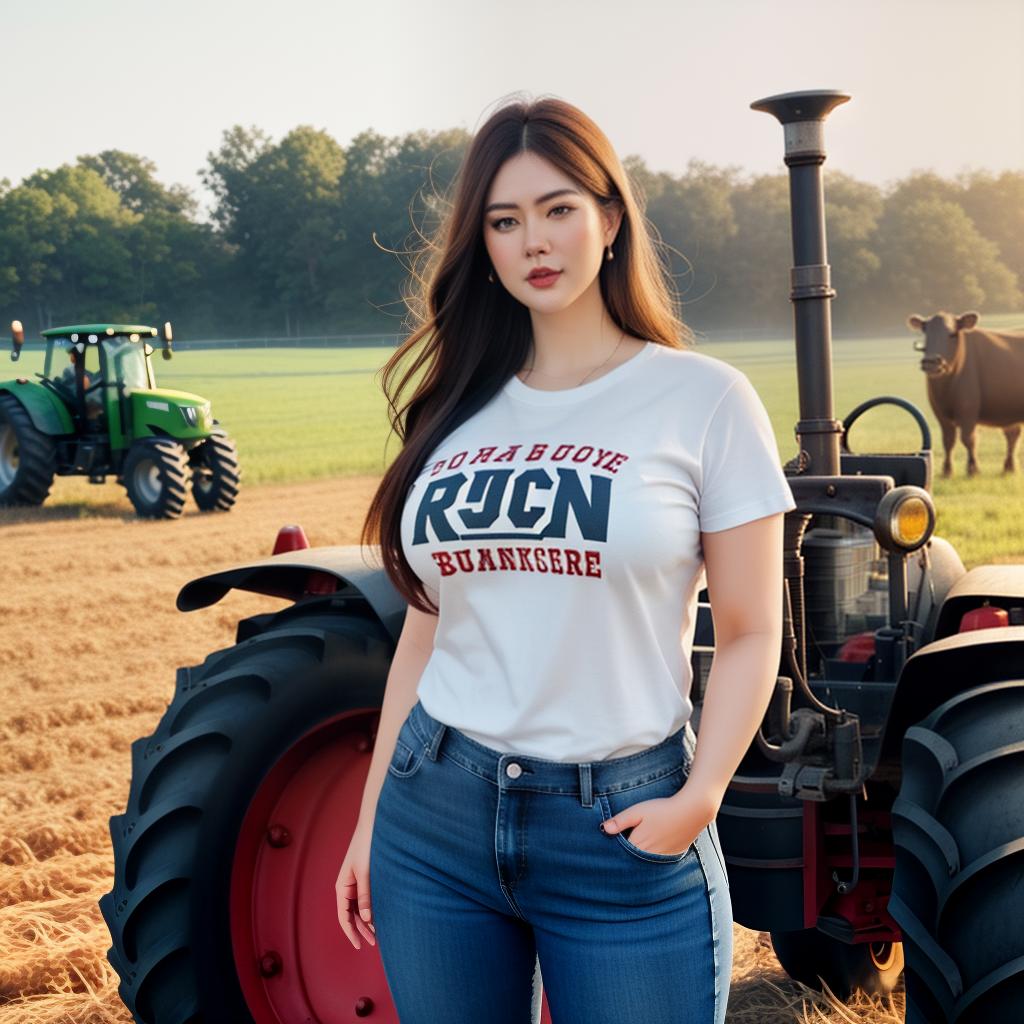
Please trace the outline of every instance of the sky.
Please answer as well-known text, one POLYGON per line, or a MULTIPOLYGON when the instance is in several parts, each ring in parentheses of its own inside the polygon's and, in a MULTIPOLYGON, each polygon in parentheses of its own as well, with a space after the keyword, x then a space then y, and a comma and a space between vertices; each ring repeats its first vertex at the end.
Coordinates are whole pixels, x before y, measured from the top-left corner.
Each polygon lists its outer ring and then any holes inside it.
POLYGON ((301 123, 326 130, 343 146, 367 128, 387 136, 460 127, 473 133, 505 96, 557 96, 578 105, 603 129, 622 158, 640 154, 654 171, 682 174, 691 158, 761 174, 784 171, 782 129, 773 118, 748 108, 758 98, 790 90, 841 89, 853 97, 827 121, 827 166, 881 186, 924 168, 949 177, 966 170, 1024 170, 1024 0, 501 0, 274 0, 130 0, 0 0, 0 31, 4 40, 4 84, 0 110, 0 176, 16 184, 30 173, 113 147, 153 159, 160 181, 187 185, 207 207, 210 203, 197 174, 232 124, 258 125, 275 140, 301 123))

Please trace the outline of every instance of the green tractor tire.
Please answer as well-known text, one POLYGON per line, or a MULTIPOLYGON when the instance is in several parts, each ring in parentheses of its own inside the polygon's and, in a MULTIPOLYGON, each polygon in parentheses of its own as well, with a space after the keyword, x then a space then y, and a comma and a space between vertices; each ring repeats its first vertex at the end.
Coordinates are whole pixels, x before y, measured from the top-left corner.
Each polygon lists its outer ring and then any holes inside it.
POLYGON ((947 701, 904 734, 902 752, 902 785, 892 810, 896 863, 888 910, 902 930, 906 960, 907 1024, 1020 1024, 1024 1003, 1024 915, 1021 911, 1024 866, 1024 678, 975 686, 947 701))
POLYGON ((821 989, 823 982, 838 1000, 846 1003, 858 989, 870 995, 886 995, 896 987, 904 967, 902 944, 897 942, 847 944, 814 928, 802 930, 770 933, 773 948, 780 963, 788 976, 814 989, 821 989))
POLYGON ((149 518, 177 518, 182 514, 186 500, 189 471, 185 451, 178 442, 165 438, 146 438, 133 442, 124 463, 121 475, 129 497, 138 515, 149 518))
POLYGON ((192 468, 192 496, 201 511, 227 511, 234 505, 239 491, 241 474, 236 447, 223 431, 217 431, 190 452, 189 460, 192 468))
POLYGON ((368 1015, 384 1024, 398 1021, 376 947, 353 948, 339 926, 335 884, 354 827, 372 753, 393 643, 385 627, 359 605, 330 597, 241 622, 238 645, 210 654, 200 666, 178 669, 174 696, 153 733, 132 743, 130 783, 125 813, 109 818, 114 868, 113 888, 98 901, 112 941, 106 956, 120 979, 118 993, 138 1024, 183 1024, 194 1021, 241 1024, 263 1021, 355 1020, 368 1015))
POLYGON ((41 505, 49 494, 56 470, 56 454, 53 440, 36 429, 28 413, 18 400, 8 394, 0 394, 0 506, 21 505, 41 505))

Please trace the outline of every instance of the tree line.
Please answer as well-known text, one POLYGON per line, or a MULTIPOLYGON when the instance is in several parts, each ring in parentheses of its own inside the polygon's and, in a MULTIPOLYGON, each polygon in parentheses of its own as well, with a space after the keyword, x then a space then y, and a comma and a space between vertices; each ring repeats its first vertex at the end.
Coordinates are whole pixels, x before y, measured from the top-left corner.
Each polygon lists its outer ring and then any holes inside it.
MULTIPOLYGON (((16 186, 0 178, 0 312, 23 321, 30 336, 49 326, 79 322, 173 322, 179 337, 259 337, 371 332, 401 334, 406 311, 401 297, 417 250, 435 226, 470 136, 464 129, 386 137, 367 129, 344 147, 324 131, 301 125, 276 142, 256 126, 227 129, 198 176, 215 199, 209 217, 203 217, 196 197, 186 186, 161 184, 152 160, 113 149, 29 176, 16 186)), ((945 309, 1001 312, 1024 309, 1024 173, 975 171, 950 179, 920 171, 882 188, 825 167, 828 244, 834 288, 833 321, 837 332, 902 328, 906 315, 945 309)), ((791 258, 787 174, 747 176, 741 169, 691 161, 682 175, 652 171, 638 155, 624 161, 673 275, 684 319, 697 329, 785 329, 793 320, 788 295, 791 258)))

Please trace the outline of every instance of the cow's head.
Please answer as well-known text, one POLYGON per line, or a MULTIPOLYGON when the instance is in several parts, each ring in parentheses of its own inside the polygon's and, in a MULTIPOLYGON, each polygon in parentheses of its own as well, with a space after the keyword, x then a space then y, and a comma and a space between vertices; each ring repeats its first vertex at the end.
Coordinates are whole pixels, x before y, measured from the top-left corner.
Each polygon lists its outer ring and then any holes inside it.
POLYGON ((915 314, 907 319, 911 329, 924 331, 925 338, 914 343, 915 350, 924 352, 920 365, 929 377, 940 377, 954 373, 962 363, 963 330, 973 328, 978 322, 979 314, 973 311, 957 316, 940 310, 928 320, 915 314))

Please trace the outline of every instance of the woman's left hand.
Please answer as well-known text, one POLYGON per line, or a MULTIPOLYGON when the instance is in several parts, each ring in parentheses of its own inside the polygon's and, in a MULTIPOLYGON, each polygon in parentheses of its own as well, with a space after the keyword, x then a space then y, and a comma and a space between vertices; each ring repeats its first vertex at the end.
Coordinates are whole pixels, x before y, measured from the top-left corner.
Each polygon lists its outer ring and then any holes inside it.
POLYGON ((669 855, 678 855, 687 851, 700 833, 716 816, 717 808, 695 791, 686 794, 687 787, 684 783, 684 787, 671 797, 646 800, 627 807, 603 823, 602 830, 609 836, 629 828, 633 829, 628 838, 629 842, 647 852, 669 855))

